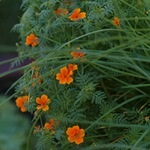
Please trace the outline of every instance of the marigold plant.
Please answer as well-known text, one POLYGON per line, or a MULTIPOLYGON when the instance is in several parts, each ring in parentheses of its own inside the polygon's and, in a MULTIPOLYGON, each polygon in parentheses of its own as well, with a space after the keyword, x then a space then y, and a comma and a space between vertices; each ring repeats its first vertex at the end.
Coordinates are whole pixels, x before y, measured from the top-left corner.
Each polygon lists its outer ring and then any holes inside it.
POLYGON ((34 149, 41 150, 72 150, 76 149, 83 150, 105 150, 150 150, 150 132, 149 128, 150 118, 150 92, 149 88, 150 74, 150 18, 149 11, 150 1, 146 0, 138 0, 134 1, 128 0, 65 0, 24 0, 21 6, 24 12, 19 23, 12 29, 19 32, 19 40, 17 46, 18 57, 13 61, 12 66, 19 67, 14 70, 22 70, 22 76, 13 84, 11 88, 15 87, 15 92, 13 96, 18 99, 15 104, 23 111, 26 111, 32 114, 33 119, 31 123, 32 127, 27 140, 26 150, 29 150, 30 143, 32 137, 33 129, 37 139, 34 149), (19 65, 28 58, 32 62, 22 67, 19 65), (24 101, 20 95, 29 95, 28 101, 24 101), (58 121, 58 125, 55 121, 58 121))

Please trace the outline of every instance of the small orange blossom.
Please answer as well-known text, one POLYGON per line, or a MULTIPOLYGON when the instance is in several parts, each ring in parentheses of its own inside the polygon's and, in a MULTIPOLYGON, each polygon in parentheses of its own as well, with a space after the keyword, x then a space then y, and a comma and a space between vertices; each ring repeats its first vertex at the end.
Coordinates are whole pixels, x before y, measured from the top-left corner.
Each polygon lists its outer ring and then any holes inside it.
POLYGON ((68 10, 64 8, 58 8, 55 12, 55 14, 64 15, 68 14, 68 10))
POLYGON ((43 111, 47 111, 49 108, 48 104, 52 101, 48 98, 48 96, 44 94, 40 97, 42 98, 37 97, 36 99, 36 103, 39 105, 35 108, 38 110, 42 109, 43 111))
POLYGON ((74 51, 72 52, 71 53, 71 54, 73 57, 75 61, 77 59, 84 56, 86 54, 82 52, 78 52, 74 51))
POLYGON ((56 125, 57 127, 58 123, 56 120, 52 119, 51 118, 47 124, 46 122, 44 126, 47 130, 51 130, 53 134, 55 132, 54 129, 56 125))
POLYGON ((68 141, 72 143, 75 142, 77 144, 83 143, 84 139, 82 138, 85 136, 85 132, 84 129, 80 129, 78 125, 75 126, 71 127, 69 127, 66 132, 66 133, 68 136, 68 141))
POLYGON ((70 20, 75 21, 79 20, 80 19, 84 19, 86 16, 86 12, 79 12, 82 10, 79 8, 78 8, 74 9, 74 10, 70 16, 69 17, 70 20))
POLYGON ((38 40, 38 36, 37 38, 34 34, 31 34, 26 37, 26 41, 25 44, 27 45, 31 45, 33 47, 37 46, 39 42, 38 40))
POLYGON ((57 73, 56 75, 56 79, 59 80, 60 85, 61 84, 71 84, 69 83, 73 82, 73 78, 70 76, 73 75, 73 71, 71 71, 66 67, 64 67, 60 69, 60 73, 57 73))
POLYGON ((114 19, 112 21, 113 25, 118 26, 120 26, 120 19, 118 17, 114 17, 114 19))
POLYGON ((16 100, 16 106, 20 108, 22 112, 26 112, 26 108, 24 106, 25 102, 28 100, 28 96, 21 96, 23 97, 18 97, 16 100))

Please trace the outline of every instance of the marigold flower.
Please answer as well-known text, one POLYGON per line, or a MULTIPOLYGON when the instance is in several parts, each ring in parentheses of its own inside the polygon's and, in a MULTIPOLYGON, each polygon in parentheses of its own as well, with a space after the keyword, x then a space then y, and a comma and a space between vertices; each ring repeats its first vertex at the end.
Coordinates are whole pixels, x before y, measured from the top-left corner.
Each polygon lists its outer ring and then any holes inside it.
POLYGON ((73 21, 79 20, 80 19, 84 19, 86 16, 86 12, 79 12, 82 10, 80 8, 76 8, 76 10, 75 8, 73 12, 69 17, 69 19, 73 21))
POLYGON ((58 8, 55 12, 55 14, 64 15, 68 14, 68 10, 64 8, 58 8))
POLYGON ((114 17, 114 19, 112 21, 113 25, 118 26, 120 26, 120 19, 118 17, 114 17))
POLYGON ((82 138, 85 136, 85 132, 84 129, 80 129, 78 125, 75 126, 71 127, 73 128, 69 127, 66 132, 66 133, 68 136, 68 141, 72 143, 75 142, 77 144, 83 143, 84 139, 82 138))
POLYGON ((44 127, 48 130, 49 130, 53 131, 51 132, 54 133, 54 129, 58 124, 58 122, 56 120, 52 119, 51 120, 50 118, 49 123, 45 123, 44 127))
POLYGON ((57 73, 56 75, 56 79, 59 80, 60 85, 61 84, 71 84, 69 83, 73 82, 73 78, 70 76, 73 75, 73 71, 71 71, 66 67, 64 67, 60 69, 60 73, 57 73))
POLYGON ((50 123, 45 123, 45 125, 44 125, 46 129, 51 130, 55 129, 54 128, 55 122, 54 124, 54 119, 50 119, 49 122, 50 123))
POLYGON ((82 52, 78 52, 74 51, 72 52, 71 53, 72 57, 73 55, 74 60, 75 60, 84 56, 86 54, 82 52))
POLYGON ((28 96, 21 96, 23 97, 18 97, 16 100, 16 106, 20 108, 22 112, 26 112, 26 108, 24 106, 25 102, 28 100, 28 96))
POLYGON ((36 99, 36 103, 39 105, 35 108, 39 110, 42 109, 43 111, 47 111, 49 108, 48 104, 52 101, 48 98, 48 96, 44 94, 40 97, 42 98, 37 97, 36 99))
POLYGON ((70 71, 74 71, 78 69, 78 66, 74 64, 70 64, 69 63, 68 68, 70 71))
POLYGON ((37 37, 33 34, 31 34, 27 36, 26 39, 26 43, 24 44, 28 45, 32 45, 30 46, 34 47, 37 45, 38 45, 39 41, 38 42, 38 37, 37 37))

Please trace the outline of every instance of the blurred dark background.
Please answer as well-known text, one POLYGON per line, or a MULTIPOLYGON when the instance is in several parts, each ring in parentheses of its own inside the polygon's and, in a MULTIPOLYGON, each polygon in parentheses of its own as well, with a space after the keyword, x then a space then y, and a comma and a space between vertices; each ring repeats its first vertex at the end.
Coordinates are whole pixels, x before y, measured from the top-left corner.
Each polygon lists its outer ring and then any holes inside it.
MULTIPOLYGON (((0 150, 25 150, 26 146, 26 142, 28 137, 29 131, 31 127, 31 117, 26 113, 21 113, 20 109, 16 107, 15 102, 15 98, 9 99, 7 98, 14 93, 14 89, 12 89, 6 94, 5 95, 6 92, 15 81, 20 77, 22 73, 21 72, 17 72, 11 74, 0 77, 0 150)), ((23 13, 20 8, 22 1, 23 0, 0 0, 0 63, 6 60, 17 57, 16 46, 16 44, 19 40, 19 33, 16 33, 11 31, 14 25, 19 23, 21 17, 23 13)), ((6 63, 4 64, 0 64, 0 75, 10 70, 10 63, 6 63)), ((31 146, 36 144, 31 144, 30 149, 36 149, 31 146)), ((30 143, 34 143, 32 139, 30 143)))
MULTIPOLYGON (((5 46, 8 46, 8 48, 11 48, 12 45, 14 51, 15 44, 17 40, 18 36, 18 34, 13 32, 10 32, 12 28, 15 24, 19 23, 19 22, 22 12, 20 8, 21 4, 22 1, 20 0, 0 0, 0 36, 1 34, 0 39, 0 46, 4 46, 5 49, 5 46)), ((12 51, 11 49, 8 50, 12 51)), ((3 49, 2 51, 4 51, 3 49)))
MULTIPOLYGON (((12 31, 13 26, 18 23, 19 23, 22 13, 23 13, 20 8, 22 1, 20 0, 0 0, 0 62, 12 58, 17 57, 16 48, 16 44, 18 41, 19 34, 12 31)), ((19 74, 14 73, 1 78, 0 79, 0 94, 1 94, 5 93, 12 83, 17 80, 20 75, 21 74, 19 74)), ((5 73, 3 72, 9 71, 10 67, 10 63, 6 63, 8 64, 0 65, 0 74, 5 73)))

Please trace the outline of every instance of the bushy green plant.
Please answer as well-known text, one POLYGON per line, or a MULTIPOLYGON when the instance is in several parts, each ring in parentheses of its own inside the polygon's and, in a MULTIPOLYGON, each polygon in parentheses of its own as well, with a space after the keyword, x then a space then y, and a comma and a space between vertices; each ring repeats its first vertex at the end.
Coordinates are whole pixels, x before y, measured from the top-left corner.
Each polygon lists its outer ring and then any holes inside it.
POLYGON ((96 149, 121 150, 126 150, 130 149, 135 150, 150 149, 150 140, 149 117, 150 111, 149 107, 150 101, 149 89, 150 73, 150 46, 149 42, 150 38, 150 2, 146 0, 96 0, 94 1, 88 0, 24 0, 21 7, 25 11, 19 23, 13 28, 20 33, 20 41, 18 44, 18 52, 19 56, 13 65, 18 65, 23 59, 30 58, 34 62, 22 68, 24 72, 23 76, 15 83, 16 89, 14 96, 18 97, 28 95, 28 99, 25 101, 24 106, 26 110, 34 114, 33 123, 28 140, 27 149, 29 145, 30 137, 33 131, 39 138, 36 148, 39 150, 52 150, 85 149, 92 150, 96 149), (70 128, 80 126, 79 134, 71 132, 70 128), (80 8, 81 11, 72 16, 76 8, 80 8), (68 139, 69 133, 75 139, 68 139), (34 125, 38 126, 34 129, 34 125), (68 66, 72 64, 71 68, 68 66))

